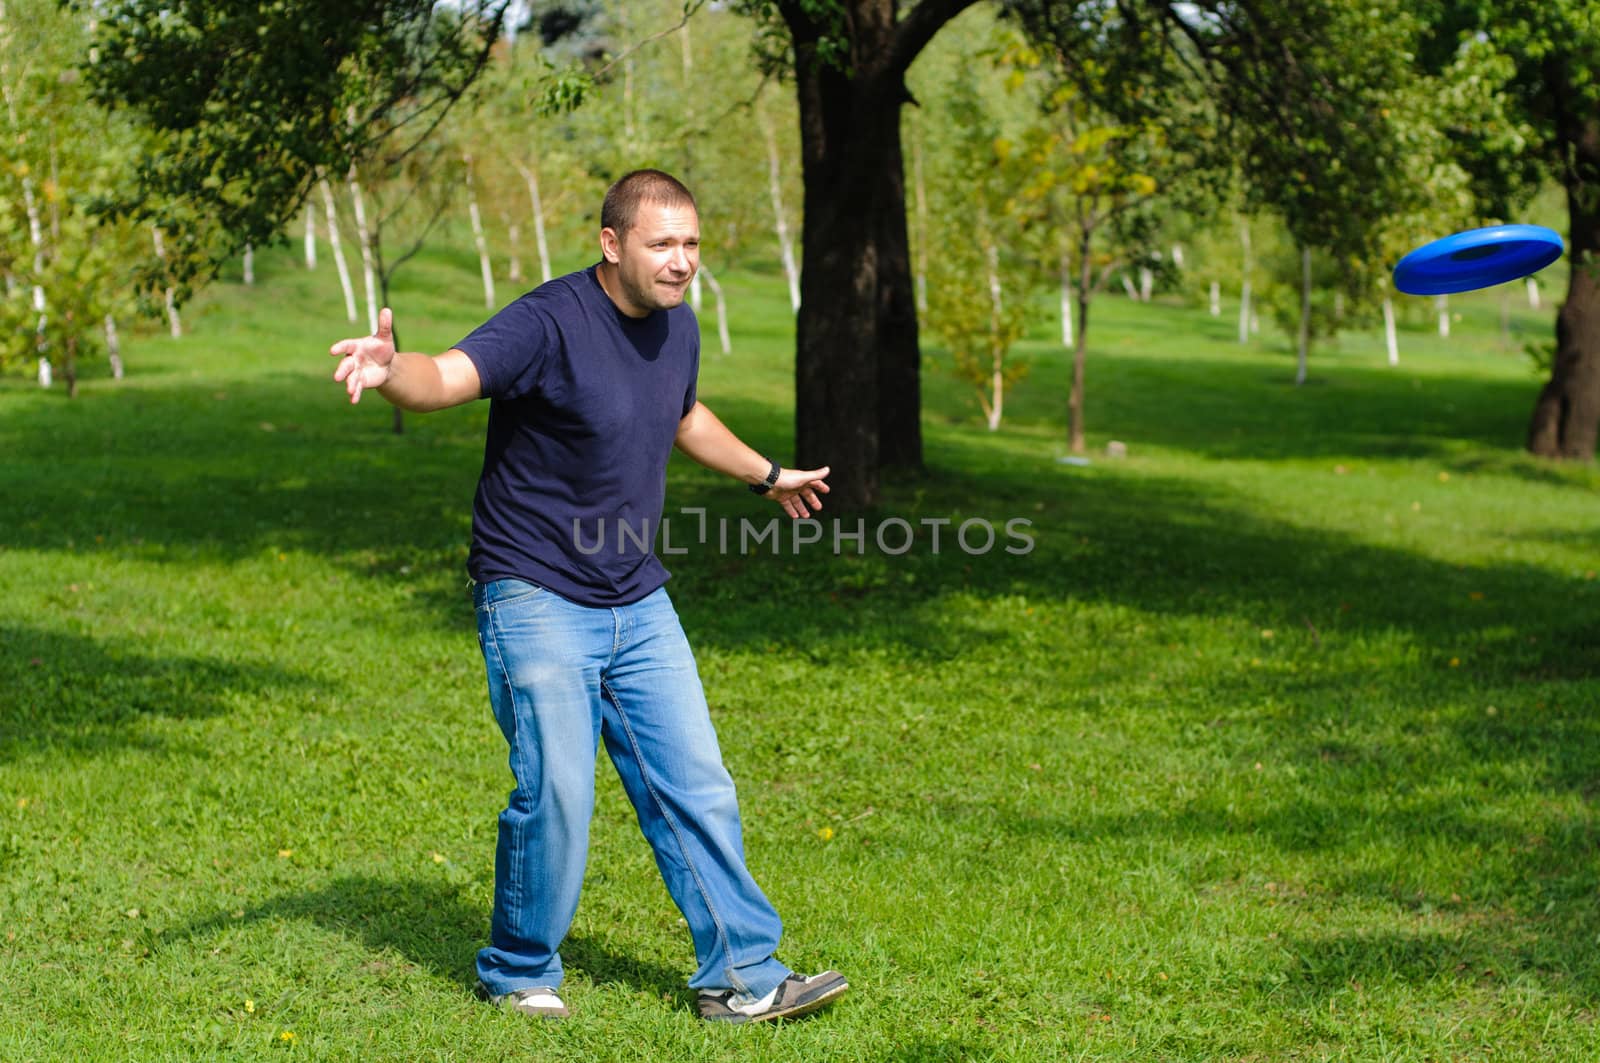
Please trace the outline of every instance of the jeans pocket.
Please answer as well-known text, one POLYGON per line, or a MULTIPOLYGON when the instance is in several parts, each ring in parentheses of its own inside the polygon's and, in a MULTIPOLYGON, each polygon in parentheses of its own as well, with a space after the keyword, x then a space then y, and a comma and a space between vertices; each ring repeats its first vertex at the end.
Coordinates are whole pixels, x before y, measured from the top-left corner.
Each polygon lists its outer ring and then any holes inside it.
POLYGON ((493 581, 483 586, 480 609, 492 613, 502 608, 527 601, 545 593, 545 589, 538 585, 515 579, 507 578, 493 581))

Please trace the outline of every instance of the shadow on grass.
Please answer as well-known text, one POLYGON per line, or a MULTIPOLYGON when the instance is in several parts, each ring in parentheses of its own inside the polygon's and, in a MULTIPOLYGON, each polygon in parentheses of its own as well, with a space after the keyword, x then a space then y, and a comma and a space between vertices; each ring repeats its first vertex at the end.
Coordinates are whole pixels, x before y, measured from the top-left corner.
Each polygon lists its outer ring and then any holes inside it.
MULTIPOLYGON (((204 939, 225 928, 258 921, 303 920, 358 941, 375 952, 393 952, 418 967, 471 991, 476 985, 475 956, 488 939, 489 911, 464 900, 455 888, 432 881, 383 879, 364 874, 338 878, 318 890, 286 894, 245 909, 242 918, 223 911, 162 935, 165 942, 204 939)), ((670 995, 686 1008, 693 1005, 693 993, 686 988, 684 973, 612 951, 606 941, 573 933, 561 947, 563 962, 569 971, 580 971, 596 984, 616 983, 660 998, 670 995)))
POLYGON ((145 718, 200 719, 228 713, 238 697, 262 698, 312 686, 310 681, 278 667, 214 661, 165 652, 157 656, 85 636, 12 625, 0 627, 0 754, 0 762, 14 756, 45 751, 91 754, 116 747, 169 748, 169 740, 142 733, 139 724, 145 718))

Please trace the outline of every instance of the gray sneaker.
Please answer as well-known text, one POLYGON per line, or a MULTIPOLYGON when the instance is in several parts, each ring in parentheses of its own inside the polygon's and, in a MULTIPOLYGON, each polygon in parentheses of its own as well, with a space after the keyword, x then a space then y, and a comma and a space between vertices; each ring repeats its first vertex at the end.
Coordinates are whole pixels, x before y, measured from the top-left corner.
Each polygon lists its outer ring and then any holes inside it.
POLYGON ((497 1007, 538 1018, 556 1020, 568 1018, 570 1014, 555 989, 547 987, 527 987, 516 989, 504 994, 492 994, 480 980, 476 988, 476 995, 497 1007))
POLYGON ((733 990, 701 991, 697 1000, 700 1016, 707 1021, 737 1024, 795 1018, 809 1014, 827 1005, 845 993, 849 987, 844 977, 836 971, 826 971, 809 977, 792 974, 769 994, 759 999, 733 990))

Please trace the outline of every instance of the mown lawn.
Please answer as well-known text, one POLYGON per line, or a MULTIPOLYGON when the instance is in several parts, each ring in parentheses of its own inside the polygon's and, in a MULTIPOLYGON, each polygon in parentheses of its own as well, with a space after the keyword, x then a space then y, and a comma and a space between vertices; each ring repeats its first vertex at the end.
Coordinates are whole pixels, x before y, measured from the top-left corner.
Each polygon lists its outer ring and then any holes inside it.
MULTIPOLYGON (((488 712, 463 571, 482 405, 409 420, 407 434, 379 401, 351 410, 328 379, 327 344, 347 332, 331 267, 309 276, 286 253, 262 256, 260 283, 213 291, 189 314, 192 334, 128 344, 129 379, 89 378, 79 400, 0 383, 0 1058, 540 1060, 1583 1059, 1600 1056, 1600 472, 1539 463, 1518 453, 1537 378, 1500 342, 1496 296, 1463 299, 1450 342, 1422 330, 1403 335, 1402 366, 1360 334, 1314 355, 1312 383, 1298 391, 1283 339, 1234 343, 1232 317, 1108 297, 1095 307, 1088 467, 1060 465, 1067 366, 1042 322, 1026 349, 1036 366, 986 432, 962 386, 935 366, 925 379, 928 472, 894 479, 867 521, 868 550, 830 540, 783 556, 690 546, 671 581, 743 797, 750 862, 787 919, 787 961, 797 967, 838 966, 854 991, 814 1020, 758 1029, 705 1028, 693 1015, 686 933, 604 763, 586 895, 566 951, 573 1019, 540 1026, 474 1003, 471 959, 488 932, 494 817, 511 785, 488 712), (951 540, 962 521, 1032 521, 1033 550, 968 554, 951 540), (920 529, 908 553, 886 556, 870 530, 890 517, 920 529), (937 554, 921 521, 949 519, 937 554), (1108 439, 1127 442, 1130 456, 1099 456, 1108 439)), ((735 354, 717 355, 710 331, 701 394, 753 444, 786 457, 791 436, 791 330, 780 281, 730 273, 735 354)), ((480 317, 474 263, 438 253, 403 273, 396 303, 409 348, 443 349, 480 317)), ((667 512, 763 518, 748 493, 686 463, 674 468, 667 512)), ((1549 312, 1517 311, 1515 345, 1549 329, 1549 312)))

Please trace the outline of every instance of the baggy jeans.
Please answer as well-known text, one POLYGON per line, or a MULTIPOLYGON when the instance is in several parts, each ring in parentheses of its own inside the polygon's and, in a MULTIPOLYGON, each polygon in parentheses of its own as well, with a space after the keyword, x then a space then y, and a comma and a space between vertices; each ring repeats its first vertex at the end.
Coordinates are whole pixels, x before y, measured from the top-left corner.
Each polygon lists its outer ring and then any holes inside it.
POLYGON ((478 977, 496 995, 531 986, 558 987, 564 977, 559 950, 575 915, 586 863, 598 744, 603 739, 671 896, 689 925, 698 966, 688 985, 701 990, 733 989, 764 997, 791 972, 774 958, 782 922, 746 868, 735 785, 723 764, 692 652, 664 587, 636 603, 612 608, 582 606, 529 582, 502 579, 474 586, 474 601, 493 714, 508 743, 515 786, 499 819, 490 943, 477 954, 478 977))

